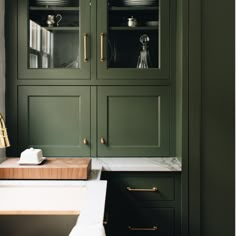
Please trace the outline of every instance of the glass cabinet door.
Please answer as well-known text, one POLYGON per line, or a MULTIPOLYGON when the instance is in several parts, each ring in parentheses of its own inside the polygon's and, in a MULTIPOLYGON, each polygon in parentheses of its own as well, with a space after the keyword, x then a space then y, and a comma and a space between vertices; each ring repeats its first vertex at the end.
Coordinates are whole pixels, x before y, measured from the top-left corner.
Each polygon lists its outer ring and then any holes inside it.
POLYGON ((144 78, 157 79, 168 78, 169 74, 169 0, 99 0, 98 9, 98 29, 97 33, 98 63, 98 77, 102 79, 119 78, 129 79, 144 78))
POLYGON ((85 0, 20 0, 18 11, 19 17, 18 29, 19 35, 19 77, 23 79, 45 78, 66 79, 78 79, 76 78, 87 79, 90 77, 90 54, 89 50, 90 30, 90 10, 89 1, 85 0))

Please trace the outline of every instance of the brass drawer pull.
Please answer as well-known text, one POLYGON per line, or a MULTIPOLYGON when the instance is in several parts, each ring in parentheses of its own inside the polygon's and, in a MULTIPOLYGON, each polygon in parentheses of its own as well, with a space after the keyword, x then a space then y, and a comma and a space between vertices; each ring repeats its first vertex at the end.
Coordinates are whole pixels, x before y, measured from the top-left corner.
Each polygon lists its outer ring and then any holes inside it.
POLYGON ((103 62, 104 62, 105 58, 104 60, 104 36, 105 34, 104 33, 100 33, 100 41, 101 45, 100 46, 101 52, 99 53, 101 53, 100 57, 100 61, 103 62))
POLYGON ((157 228, 159 227, 155 226, 148 228, 144 228, 134 227, 128 226, 128 229, 131 231, 156 231, 159 229, 157 228))
POLYGON ((150 189, 136 189, 129 187, 127 187, 127 190, 133 192, 154 192, 158 191, 158 188, 156 187, 154 187, 150 189))
POLYGON ((87 51, 87 38, 88 34, 86 33, 84 33, 84 61, 85 63, 88 62, 87 51))

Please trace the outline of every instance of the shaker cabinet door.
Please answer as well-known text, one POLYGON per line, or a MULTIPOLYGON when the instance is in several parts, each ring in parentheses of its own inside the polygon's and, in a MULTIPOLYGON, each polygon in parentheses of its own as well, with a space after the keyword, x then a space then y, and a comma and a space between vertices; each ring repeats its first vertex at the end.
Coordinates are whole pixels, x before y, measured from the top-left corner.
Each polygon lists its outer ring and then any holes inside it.
POLYGON ((20 0, 18 3, 18 46, 19 50, 18 59, 19 73, 18 75, 19 79, 90 79, 90 50, 89 45, 91 44, 90 19, 90 10, 89 1, 85 0, 76 0, 72 1, 66 0, 62 1, 38 0, 33 1, 29 0, 20 0))
POLYGON ((169 18, 170 14, 170 7, 169 0, 155 0, 135 1, 127 0, 119 1, 115 0, 111 1, 105 0, 99 0, 97 12, 99 16, 97 20, 97 64, 98 62, 97 71, 98 69, 97 75, 98 79, 169 79, 169 64, 170 42, 169 32, 170 30, 170 22, 169 18))
POLYGON ((98 156, 169 156, 169 134, 170 130, 169 105, 169 87, 147 86, 112 86, 98 87, 98 156))
POLYGON ((90 156, 90 87, 83 86, 79 87, 73 87, 67 86, 62 87, 58 86, 20 86, 18 95, 19 105, 19 115, 18 119, 19 125, 19 153, 29 147, 33 147, 42 149, 43 153, 46 157, 52 156, 63 157, 67 156, 69 157, 90 156))

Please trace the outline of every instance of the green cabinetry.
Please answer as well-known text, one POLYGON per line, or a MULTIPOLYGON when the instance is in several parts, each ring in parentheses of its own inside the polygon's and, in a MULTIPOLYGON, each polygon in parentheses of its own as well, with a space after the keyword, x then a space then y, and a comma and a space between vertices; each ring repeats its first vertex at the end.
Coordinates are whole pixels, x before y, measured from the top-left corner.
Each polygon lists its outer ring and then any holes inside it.
POLYGON ((90 156, 92 152, 92 148, 97 145, 97 150, 93 150, 97 156, 146 156, 169 155, 169 89, 166 87, 162 88, 158 86, 118 86, 98 86, 97 91, 88 86, 20 86, 18 90, 19 110, 19 127, 20 143, 19 147, 21 151, 30 146, 41 148, 46 156, 90 156), (95 103, 91 104, 92 97, 97 97, 97 108, 95 103), (97 119, 90 115, 97 110, 97 119), (97 128, 97 140, 95 130, 91 130, 92 125, 97 128))
POLYGON ((108 236, 125 235, 125 236, 136 235, 140 235, 144 236, 148 235, 169 236, 181 236, 180 221, 180 174, 176 173, 171 173, 165 172, 161 173, 147 172, 103 172, 103 178, 108 180, 108 185, 105 222, 106 230, 108 236))
POLYGON ((89 1, 85 0, 69 1, 61 1, 63 3, 53 4, 53 1, 42 1, 22 0, 18 2, 18 43, 19 53, 18 55, 19 79, 66 79, 90 79, 90 65, 91 61, 89 44, 91 40, 90 23, 90 6, 89 1), (51 26, 49 23, 51 18, 51 26))
POLYGON ((103 0, 98 2, 95 0, 71 0, 61 1, 53 3, 53 1, 24 0, 18 1, 19 5, 18 10, 18 44, 19 52, 18 57, 19 75, 19 79, 92 79, 91 67, 95 68, 96 79, 170 79, 170 5, 169 0, 154 0, 150 3, 130 4, 129 1, 103 0), (130 25, 131 20, 135 21, 135 25, 130 25), (96 28, 90 26, 96 24, 96 28), (92 66, 91 63, 96 64, 92 66))
POLYGON ((105 86, 103 87, 98 87, 98 138, 100 139, 98 146, 98 156, 156 156, 160 155, 167 156, 169 155, 169 144, 170 126, 169 111, 170 107, 169 98, 170 96, 168 87, 152 86, 121 86, 117 87, 113 86, 105 86), (104 143, 100 141, 104 139, 104 143))
POLYGON ((19 124, 19 133, 20 137, 19 141, 19 150, 23 150, 29 146, 41 148, 44 152, 44 156, 90 156, 90 86, 81 86, 75 87, 69 86, 65 87, 55 86, 20 86, 18 94, 19 106, 19 114, 18 118, 19 124))
POLYGON ((98 16, 97 25, 97 47, 99 51, 97 54, 98 67, 97 74, 98 79, 110 79, 114 78, 125 79, 138 79, 142 78, 149 79, 169 79, 169 53, 170 41, 169 37, 170 29, 170 7, 169 0, 161 0, 153 1, 153 4, 149 4, 144 1, 140 4, 133 4, 132 1, 115 1, 101 0, 97 5, 98 16), (147 62, 148 70, 142 69, 137 70, 139 63, 139 57, 140 53, 144 53, 143 47, 140 38, 143 35, 147 36, 148 40, 147 45, 147 49, 149 53, 147 62), (130 27, 128 21, 129 19, 135 21, 135 27, 130 27))
POLYGON ((14 0, 13 4, 16 10, 17 14, 13 16, 18 31, 10 32, 16 35, 17 55, 14 59, 16 63, 16 77, 10 79, 9 86, 15 97, 11 102, 15 110, 17 124, 19 128, 13 135, 19 140, 14 141, 17 155, 26 148, 33 146, 42 149, 45 156, 148 156, 171 156, 175 153, 174 140, 175 130, 174 98, 175 92, 174 59, 171 58, 173 46, 170 41, 170 36, 174 34, 174 26, 170 23, 175 14, 171 13, 176 3, 169 0, 151 0, 142 2, 126 0, 119 1, 115 0, 65 0, 61 1, 31 0, 14 0))

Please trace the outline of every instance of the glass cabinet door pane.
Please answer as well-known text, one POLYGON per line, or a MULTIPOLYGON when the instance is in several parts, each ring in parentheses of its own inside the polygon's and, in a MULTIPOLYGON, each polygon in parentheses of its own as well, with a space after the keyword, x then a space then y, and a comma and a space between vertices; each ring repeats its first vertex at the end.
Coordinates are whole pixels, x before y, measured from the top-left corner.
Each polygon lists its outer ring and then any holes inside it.
POLYGON ((79 47, 80 43, 80 4, 79 0, 31 0, 29 3, 29 15, 28 50, 28 67, 31 68, 45 69, 50 68, 81 68, 80 59, 80 51, 79 47))
POLYGON ((160 40, 159 36, 160 16, 160 12, 159 0, 125 0, 121 1, 117 0, 110 0, 108 7, 108 45, 107 50, 108 54, 107 58, 108 68, 138 68, 142 69, 155 68, 160 68, 160 40))
POLYGON ((98 64, 97 68, 98 79, 169 79, 170 71, 170 52, 171 48, 170 35, 172 29, 170 25, 170 14, 171 6, 169 0, 100 0, 98 6, 97 41, 98 54, 97 58, 98 64))

